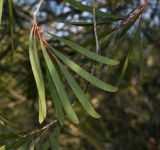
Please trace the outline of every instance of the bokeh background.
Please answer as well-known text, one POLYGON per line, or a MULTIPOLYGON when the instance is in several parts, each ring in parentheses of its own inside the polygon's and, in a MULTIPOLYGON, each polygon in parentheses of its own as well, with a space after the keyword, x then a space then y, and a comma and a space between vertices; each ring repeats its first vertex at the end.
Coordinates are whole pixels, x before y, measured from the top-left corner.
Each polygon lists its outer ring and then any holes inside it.
MULTIPOLYGON (((120 39, 115 42, 115 36, 117 31, 112 31, 113 27, 118 27, 122 21, 109 21, 100 17, 96 17, 99 22, 109 22, 104 24, 98 25, 97 30, 100 43, 100 54, 120 60, 120 65, 113 67, 104 66, 99 64, 96 68, 95 75, 104 81, 111 83, 116 85, 119 80, 118 86, 120 90, 116 93, 110 93, 102 91, 91 85, 87 89, 86 93, 90 98, 97 110, 101 115, 101 119, 94 119, 87 115, 81 107, 77 103, 75 109, 80 119, 80 125, 76 126, 66 119, 65 124, 61 131, 60 143, 62 150, 147 150, 156 150, 160 149, 160 80, 160 25, 160 0, 152 0, 143 14, 125 35, 120 39), (122 77, 121 75, 127 57, 129 62, 125 73, 122 77)), ((10 17, 7 1, 4 2, 2 21, 0 29, 0 112, 4 114, 12 123, 12 127, 0 125, 0 134, 14 129, 15 132, 27 132, 39 126, 38 121, 38 110, 37 91, 29 60, 28 49, 28 37, 31 29, 33 18, 33 12, 35 9, 38 1, 22 0, 13 0, 13 11, 14 21, 10 17), (14 23, 13 30, 11 24, 14 23)), ((45 0, 38 15, 38 23, 44 29, 70 39, 83 46, 91 50, 95 51, 95 43, 93 31, 93 26, 75 26, 69 22, 92 22, 92 14, 79 10, 62 0, 45 0)), ((137 8, 146 1, 136 0, 98 0, 96 6, 106 13, 111 12, 116 15, 124 16, 133 10, 137 8)), ((62 50, 87 70, 90 71, 94 63, 82 56, 74 53, 71 49, 46 35, 46 39, 59 49, 62 50)), ((55 118, 54 112, 54 108, 50 100, 49 93, 47 96, 48 112, 46 123, 55 118)), ((76 75, 75 77, 83 89, 86 82, 76 75)), ((80 0, 84 4, 90 5, 93 3, 89 0, 80 0)), ((72 92, 68 90, 71 99, 75 99, 72 92)))

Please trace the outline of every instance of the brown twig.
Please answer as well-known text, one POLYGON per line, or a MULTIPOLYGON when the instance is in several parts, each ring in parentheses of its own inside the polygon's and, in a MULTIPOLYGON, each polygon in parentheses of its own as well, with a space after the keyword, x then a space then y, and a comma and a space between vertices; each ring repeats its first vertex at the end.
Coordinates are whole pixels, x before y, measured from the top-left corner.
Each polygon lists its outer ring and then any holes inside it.
POLYGON ((54 120, 49 123, 48 123, 41 128, 30 131, 29 133, 24 135, 23 137, 33 136, 32 135, 45 131, 46 130, 47 130, 58 122, 58 120, 56 119, 54 120))

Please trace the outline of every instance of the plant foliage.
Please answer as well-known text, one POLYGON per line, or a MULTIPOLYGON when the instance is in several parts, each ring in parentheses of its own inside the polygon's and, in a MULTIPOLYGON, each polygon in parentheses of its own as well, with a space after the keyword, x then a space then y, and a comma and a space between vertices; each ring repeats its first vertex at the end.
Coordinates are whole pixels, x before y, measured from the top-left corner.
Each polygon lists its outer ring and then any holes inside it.
MULTIPOLYGON (((95 52, 95 51, 69 39, 59 36, 55 33, 42 29, 37 22, 36 13, 39 12, 43 0, 38 4, 37 11, 35 11, 33 25, 29 37, 29 57, 32 70, 36 84, 36 86, 38 93, 38 101, 39 123, 41 124, 41 128, 36 129, 30 132, 22 132, 16 133, 12 130, 10 130, 5 133, 0 134, 0 150, 7 149, 28 149, 33 150, 38 148, 41 149, 46 149, 50 148, 53 150, 59 150, 60 130, 65 124, 66 116, 74 124, 79 124, 80 122, 75 109, 74 106, 77 101, 79 102, 86 113, 95 118, 99 118, 102 116, 97 111, 85 91, 79 83, 76 77, 81 78, 87 81, 86 85, 91 84, 100 89, 106 92, 117 92, 119 84, 125 73, 129 63, 131 55, 131 50, 129 50, 118 81, 117 86, 107 83, 95 75, 94 72, 89 72, 82 66, 73 60, 70 53, 80 54, 83 58, 88 60, 89 62, 93 62, 92 70, 94 71, 95 64, 115 68, 119 63, 119 61, 95 52), (47 121, 48 103, 47 104, 48 94, 51 99, 54 106, 55 114, 55 120, 49 123, 44 125, 47 121), (63 45, 63 47, 68 49, 67 52, 60 48, 56 47, 55 41, 63 45), (75 97, 73 101, 70 97, 69 92, 70 88, 75 97), (50 36, 46 39, 44 35, 50 36)), ((110 33, 103 36, 102 44, 114 42, 114 44, 124 37, 144 11, 148 4, 146 3, 133 11, 133 12, 125 16, 119 16, 109 13, 102 12, 101 10, 89 5, 83 5, 80 1, 70 0, 65 1, 72 7, 81 12, 89 12, 92 17, 93 10, 95 10, 94 18, 99 17, 102 21, 93 20, 93 22, 74 22, 66 20, 60 20, 56 21, 59 22, 70 25, 79 26, 93 27, 95 32, 96 25, 100 26, 102 25, 113 24, 117 21, 120 21, 120 24, 113 28, 110 33)), ((13 2, 10 0, 4 3, 8 5, 10 31, 11 39, 11 47, 14 51, 14 29, 15 23, 13 2)), ((8 126, 14 126, 4 115, 0 113, 0 124, 5 128, 8 126)), ((0 0, 0 24, 2 16, 3 0, 0 0)), ((93 41, 96 37, 90 39, 93 41)))

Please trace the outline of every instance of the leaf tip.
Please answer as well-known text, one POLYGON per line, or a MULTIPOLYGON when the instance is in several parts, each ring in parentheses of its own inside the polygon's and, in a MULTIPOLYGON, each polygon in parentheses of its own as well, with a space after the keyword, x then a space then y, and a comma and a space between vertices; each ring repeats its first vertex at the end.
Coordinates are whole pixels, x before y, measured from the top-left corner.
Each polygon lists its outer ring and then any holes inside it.
POLYGON ((116 60, 111 60, 113 61, 109 64, 112 65, 117 65, 121 62, 120 61, 116 60))
POLYGON ((115 87, 113 91, 114 92, 116 92, 120 89, 117 87, 115 87))
POLYGON ((80 123, 78 118, 76 118, 78 117, 74 118, 74 120, 70 118, 70 119, 74 124, 78 125, 80 123))
POLYGON ((101 118, 101 115, 99 113, 95 112, 93 116, 93 117, 99 119, 97 118, 101 118))
POLYGON ((45 116, 39 112, 39 123, 42 124, 45 118, 45 116))

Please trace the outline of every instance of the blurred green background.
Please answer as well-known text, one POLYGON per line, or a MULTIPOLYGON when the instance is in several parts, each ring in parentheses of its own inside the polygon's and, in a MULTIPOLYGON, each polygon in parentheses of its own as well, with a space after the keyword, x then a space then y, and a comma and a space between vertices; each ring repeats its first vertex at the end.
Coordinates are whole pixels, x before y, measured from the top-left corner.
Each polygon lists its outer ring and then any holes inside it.
MULTIPOLYGON (((160 0, 152 0, 148 7, 143 14, 125 35, 116 41, 116 36, 119 30, 113 31, 114 27, 118 27, 122 21, 111 21, 97 16, 98 22, 108 22, 97 27, 98 34, 100 45, 100 54, 106 56, 120 60, 120 64, 114 67, 110 67, 98 64, 96 68, 95 75, 104 81, 111 83, 115 85, 120 81, 118 85, 119 89, 118 93, 110 93, 102 91, 91 85, 87 89, 87 94, 97 110, 101 115, 101 119, 94 119, 87 115, 81 107, 77 103, 75 109, 80 119, 80 125, 77 126, 69 122, 66 117, 65 125, 61 131, 60 144, 62 150, 152 150, 156 150, 160 149, 160 92, 160 57, 159 53, 160 47, 160 0), (127 69, 123 76, 120 77, 126 58, 129 61, 127 69)), ((13 124, 4 126, 0 121, 0 133, 8 132, 11 130, 18 133, 29 131, 39 126, 38 121, 38 109, 37 91, 29 60, 28 51, 28 38, 33 19, 32 14, 38 1, 17 0, 13 0, 13 11, 14 21, 10 16, 7 0, 4 3, 2 21, 0 29, 0 112, 4 114, 13 124)), ((86 12, 77 9, 62 0, 46 0, 43 5, 37 19, 39 24, 44 29, 55 33, 60 36, 64 36, 89 49, 95 51, 95 41, 93 31, 93 26, 76 26, 69 23, 78 21, 88 22, 92 22, 92 15, 86 12)), ((109 12, 121 16, 125 16, 145 2, 140 0, 98 0, 97 5, 103 12, 109 12)), ((55 40, 50 38, 48 35, 44 35, 49 42, 59 49, 63 51, 89 72, 94 63, 82 56, 74 53, 69 48, 55 40)), ((50 100, 50 94, 47 95, 48 114, 46 123, 55 118, 54 112, 54 108, 50 100)), ((86 82, 75 75, 75 77, 83 89, 86 82)), ((73 94, 66 85, 66 89, 71 99, 75 99, 73 94)), ((84 4, 91 4, 91 0, 82 0, 84 4)))

